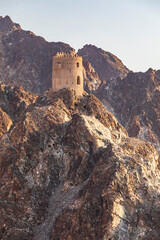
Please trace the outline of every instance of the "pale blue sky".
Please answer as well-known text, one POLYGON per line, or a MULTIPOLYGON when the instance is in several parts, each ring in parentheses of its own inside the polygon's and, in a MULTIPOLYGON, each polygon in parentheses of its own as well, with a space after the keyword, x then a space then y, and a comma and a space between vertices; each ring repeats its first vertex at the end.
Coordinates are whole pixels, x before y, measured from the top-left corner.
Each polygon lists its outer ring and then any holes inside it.
POLYGON ((69 44, 76 49, 81 48, 86 44, 93 44, 101 48, 114 54, 123 61, 124 64, 133 71, 146 71, 150 66, 154 69, 160 69, 160 0, 56 0, 0 0, 0 16, 9 15, 13 21, 19 23, 24 30, 30 30, 36 34, 42 36, 48 41, 61 41, 69 44))

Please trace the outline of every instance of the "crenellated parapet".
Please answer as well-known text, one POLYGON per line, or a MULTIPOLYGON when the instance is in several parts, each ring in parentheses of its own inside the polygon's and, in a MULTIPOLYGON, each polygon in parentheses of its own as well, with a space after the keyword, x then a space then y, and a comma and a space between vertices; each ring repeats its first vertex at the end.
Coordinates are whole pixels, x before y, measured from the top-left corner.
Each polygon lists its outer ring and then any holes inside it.
POLYGON ((75 53, 77 52, 73 51, 69 53, 63 52, 57 52, 56 57, 71 57, 75 58, 76 57, 80 57, 75 53))

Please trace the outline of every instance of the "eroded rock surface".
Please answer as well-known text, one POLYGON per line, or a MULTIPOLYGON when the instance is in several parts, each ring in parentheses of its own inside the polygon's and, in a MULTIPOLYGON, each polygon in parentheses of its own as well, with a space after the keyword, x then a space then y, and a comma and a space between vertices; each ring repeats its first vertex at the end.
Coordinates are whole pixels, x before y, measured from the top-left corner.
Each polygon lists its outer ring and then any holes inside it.
POLYGON ((160 71, 156 71, 150 68, 147 72, 143 73, 129 73, 127 77, 122 80, 118 78, 100 87, 97 93, 98 98, 103 102, 107 109, 109 109, 119 120, 126 129, 131 137, 137 137, 141 139, 147 140, 153 144, 157 149, 160 153, 160 71))
POLYGON ((88 44, 83 47, 83 48, 78 50, 78 55, 82 56, 84 60, 88 60, 97 73, 99 77, 102 82, 104 81, 107 82, 117 77, 123 78, 128 74, 129 70, 122 62, 120 59, 119 59, 114 55, 109 52, 107 52, 102 49, 90 44, 88 46, 88 44))
POLYGON ((0 83, 0 106, 5 113, 15 122, 19 120, 19 117, 20 115, 27 107, 35 102, 38 96, 30 92, 28 92, 24 91, 22 87, 18 87, 16 86, 14 87, 8 86, 2 83, 0 83))
POLYGON ((5 16, 4 19, 1 15, 0 18, 0 32, 7 32, 15 30, 21 30, 21 29, 20 25, 15 23, 11 20, 9 16, 5 16))
POLYGON ((22 30, 18 24, 13 23, 11 19, 7 16, 3 18, 0 16, 0 81, 1 81, 12 86, 22 86, 25 90, 30 91, 34 93, 39 94, 44 91, 51 87, 52 71, 52 59, 54 55, 58 52, 64 51, 65 52, 69 52, 73 50, 69 45, 60 42, 56 43, 52 42, 48 42, 43 38, 36 35, 30 31, 26 31, 22 30))
POLYGON ((8 132, 9 130, 12 125, 12 121, 10 117, 0 108, 0 138, 2 137, 4 133, 8 132))
POLYGON ((90 62, 86 60, 83 60, 84 71, 83 76, 84 74, 84 87, 85 91, 87 91, 89 93, 95 93, 96 91, 99 87, 101 83, 101 81, 98 75, 95 70, 92 66, 90 62))
POLYGON ((38 96, 29 92, 25 92, 21 87, 16 87, 6 86, 5 84, 1 83, 0 84, 0 138, 6 133, 10 131, 11 127, 13 128, 15 125, 17 121, 18 123, 21 114, 24 112, 29 105, 31 106, 36 100, 38 96))
POLYGON ((3 135, 0 142, 0 209, 0 239, 5 240, 79 240, 83 239, 96 240, 123 239, 127 240, 144 239, 159 239, 160 233, 159 223, 160 219, 160 186, 159 157, 158 153, 150 143, 133 138, 129 138, 126 131, 111 113, 107 111, 100 101, 95 96, 86 94, 79 98, 74 92, 66 88, 56 92, 50 90, 41 95, 22 112, 14 126, 8 133, 3 135))

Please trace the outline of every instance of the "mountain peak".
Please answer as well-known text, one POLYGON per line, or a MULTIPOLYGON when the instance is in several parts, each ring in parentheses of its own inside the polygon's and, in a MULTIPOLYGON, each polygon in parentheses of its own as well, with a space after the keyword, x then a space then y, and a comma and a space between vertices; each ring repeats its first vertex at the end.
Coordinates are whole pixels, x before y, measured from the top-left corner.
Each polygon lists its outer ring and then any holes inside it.
POLYGON ((124 78, 127 74, 129 71, 129 69, 124 65, 120 59, 119 59, 114 55, 109 52, 90 44, 85 44, 84 47, 78 50, 78 55, 82 56, 84 60, 88 60, 91 64, 95 70, 98 74, 101 81, 106 81, 106 82, 115 78, 118 77, 124 78), (95 59, 98 59, 98 61, 96 60, 95 62, 95 59))
POLYGON ((150 68, 145 72, 148 74, 155 74, 156 71, 154 69, 150 68))
POLYGON ((7 32, 15 30, 20 30, 21 28, 19 24, 13 22, 9 16, 7 15, 4 17, 0 16, 0 32, 7 32))

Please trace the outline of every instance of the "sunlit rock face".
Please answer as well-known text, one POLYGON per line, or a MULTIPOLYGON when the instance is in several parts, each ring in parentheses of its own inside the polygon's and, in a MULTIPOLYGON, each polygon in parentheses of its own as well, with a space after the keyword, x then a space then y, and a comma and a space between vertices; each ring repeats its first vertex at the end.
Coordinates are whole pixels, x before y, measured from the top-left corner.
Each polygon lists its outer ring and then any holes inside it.
POLYGON ((59 42, 57 43, 52 42, 50 43, 46 41, 41 37, 37 36, 30 31, 26 31, 22 30, 18 24, 13 23, 11 19, 7 16, 3 18, 0 16, 0 81, 1 81, 12 86, 22 86, 26 90, 28 90, 34 93, 39 94, 44 91, 51 87, 52 77, 52 59, 54 55, 58 52, 70 52, 74 49, 69 46, 70 45, 59 42))
POLYGON ((2 137, 4 133, 8 132, 9 130, 12 125, 12 121, 10 117, 0 108, 0 138, 2 137))
POLYGON ((107 109, 113 112, 127 130, 131 137, 137 137, 141 139, 147 140, 153 144, 157 149, 160 153, 160 138, 159 140, 160 132, 160 77, 160 71, 156 71, 150 68, 147 72, 143 73, 129 73, 127 77, 122 80, 118 78, 111 82, 106 83, 98 89, 97 95, 99 99, 103 102, 107 109))
POLYGON ((0 138, 11 129, 17 121, 19 121, 20 116, 23 111, 30 105, 34 103, 37 98, 37 95, 31 94, 33 93, 26 92, 20 87, 16 87, 6 86, 5 84, 1 83, 0 84, 0 138))
POLYGON ((84 87, 85 91, 87 91, 89 93, 95 93, 96 91, 99 87, 101 83, 101 81, 97 73, 88 60, 83 60, 84 71, 83 76, 84 74, 84 87))
MULTIPOLYGON (((14 113, 6 112, 11 119, 15 119, 10 130, 0 138, 0 205, 1 209, 0 220, 0 239, 5 240, 65 240, 91 239, 96 240, 122 239, 126 240, 137 239, 158 239, 160 232, 159 224, 160 218, 160 186, 159 157, 158 153, 150 143, 133 138, 129 138, 126 131, 111 113, 107 111, 100 101, 94 96, 86 93, 81 97, 77 97, 74 91, 67 89, 63 89, 56 92, 49 90, 33 100, 14 118, 14 113)), ((28 102, 30 93, 24 93, 24 102, 28 102)))
POLYGON ((15 122, 19 121, 20 114, 30 105, 35 102, 38 96, 30 92, 27 92, 22 89, 24 88, 18 87, 13 87, 0 83, 0 108, 11 118, 13 122, 15 122))
POLYGON ((107 82, 117 77, 124 78, 127 74, 129 72, 128 68, 124 65, 120 59, 119 59, 114 55, 109 52, 104 51, 104 50, 93 45, 85 45, 83 48, 78 50, 78 55, 82 56, 84 60, 85 60, 89 61, 97 73, 99 77, 102 82, 104 81, 107 82))

